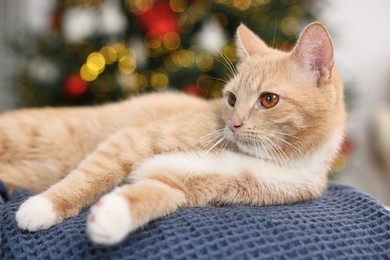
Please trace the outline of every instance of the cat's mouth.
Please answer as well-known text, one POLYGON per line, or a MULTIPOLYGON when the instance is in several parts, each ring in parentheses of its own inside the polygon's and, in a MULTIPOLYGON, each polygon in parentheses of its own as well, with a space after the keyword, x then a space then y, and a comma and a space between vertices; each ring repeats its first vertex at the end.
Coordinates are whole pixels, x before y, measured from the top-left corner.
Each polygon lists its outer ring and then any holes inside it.
POLYGON ((256 141, 248 138, 241 134, 237 132, 233 132, 228 129, 225 129, 225 137, 231 142, 236 145, 237 148, 242 152, 251 156, 253 156, 259 158, 263 158, 267 154, 264 150, 264 147, 259 146, 256 141))
POLYGON ((239 144, 245 145, 247 146, 252 144, 252 146, 254 142, 255 141, 249 138, 244 134, 239 131, 233 132, 227 127, 225 129, 225 137, 230 141, 238 145, 239 144))
POLYGON ((263 140, 250 138, 244 133, 236 132, 232 132, 228 129, 226 129, 225 133, 225 137, 231 142, 236 145, 239 151, 247 155, 260 159, 267 161, 273 161, 277 162, 272 157, 270 153, 265 144, 266 142, 263 140))

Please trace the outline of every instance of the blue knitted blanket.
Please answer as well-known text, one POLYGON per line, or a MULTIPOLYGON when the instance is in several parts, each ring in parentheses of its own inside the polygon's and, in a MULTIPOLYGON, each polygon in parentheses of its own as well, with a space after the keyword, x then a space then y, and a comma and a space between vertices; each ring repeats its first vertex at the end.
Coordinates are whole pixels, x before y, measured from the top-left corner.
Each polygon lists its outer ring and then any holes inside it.
POLYGON ((87 211, 48 230, 32 233, 19 230, 14 220, 15 212, 20 204, 32 194, 21 189, 8 200, 0 181, 0 194, 4 202, 0 202, 1 248, 0 259, 155 259, 227 259, 310 258, 318 259, 335 258, 339 259, 350 258, 366 258, 384 259, 390 257, 390 214, 374 199, 350 187, 331 183, 322 197, 313 201, 281 206, 255 207, 247 206, 215 207, 203 207, 183 209, 174 214, 153 222, 131 235, 121 244, 109 247, 93 245, 88 239, 85 232, 85 226, 87 211))

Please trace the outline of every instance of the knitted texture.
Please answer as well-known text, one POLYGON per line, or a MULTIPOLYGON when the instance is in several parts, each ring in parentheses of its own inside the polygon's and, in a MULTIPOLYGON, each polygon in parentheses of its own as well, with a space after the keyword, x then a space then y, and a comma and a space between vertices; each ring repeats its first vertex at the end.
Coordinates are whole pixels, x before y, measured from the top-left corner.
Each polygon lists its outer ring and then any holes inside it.
POLYGON ((119 245, 107 247, 94 245, 88 239, 85 232, 87 211, 82 212, 79 216, 69 219, 51 229, 32 233, 19 230, 15 222, 15 213, 19 206, 31 194, 26 191, 20 190, 4 204, 0 203, 1 245, 0 259, 155 259, 267 259, 271 258, 286 259, 304 259, 353 258, 365 259, 369 258, 384 259, 390 257, 390 214, 374 199, 350 187, 332 183, 322 197, 313 201, 290 205, 261 207, 243 206, 219 207, 203 207, 183 209, 171 215, 153 222, 131 235, 119 245))

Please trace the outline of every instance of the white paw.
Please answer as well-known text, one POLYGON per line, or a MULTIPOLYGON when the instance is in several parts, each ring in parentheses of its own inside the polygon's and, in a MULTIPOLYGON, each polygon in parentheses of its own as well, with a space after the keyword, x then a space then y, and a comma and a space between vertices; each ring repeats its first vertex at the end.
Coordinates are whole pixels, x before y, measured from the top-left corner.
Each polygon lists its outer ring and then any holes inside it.
POLYGON ((109 194, 102 197, 91 209, 87 224, 87 232, 90 239, 94 242, 98 244, 111 245, 119 242, 124 239, 131 230, 132 226, 132 222, 129 205, 123 197, 115 194, 109 194))
POLYGON ((40 195, 38 195, 30 198, 21 205, 16 214, 16 220, 19 228, 30 231, 34 231, 46 229, 56 224, 57 216, 53 209, 52 204, 49 200, 40 195))

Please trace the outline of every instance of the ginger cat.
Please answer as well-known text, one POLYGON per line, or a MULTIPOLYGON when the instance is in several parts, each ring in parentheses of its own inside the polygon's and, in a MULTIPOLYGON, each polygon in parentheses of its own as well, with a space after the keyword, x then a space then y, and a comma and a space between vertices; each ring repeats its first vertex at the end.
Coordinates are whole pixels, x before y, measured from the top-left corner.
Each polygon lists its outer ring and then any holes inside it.
POLYGON ((7 113, 0 117, 0 178, 11 187, 26 187, 34 192, 42 192, 24 202, 15 215, 19 228, 31 231, 46 229, 76 215, 83 209, 98 201, 90 210, 87 226, 87 233, 93 242, 106 245, 118 243, 131 232, 153 220, 173 212, 179 208, 195 206, 240 204, 253 205, 275 205, 310 200, 320 196, 327 184, 327 173, 343 139, 346 115, 344 106, 342 82, 334 68, 333 47, 329 34, 321 23, 316 22, 307 26, 301 35, 294 49, 288 53, 270 48, 248 28, 241 24, 237 30, 237 42, 240 60, 236 74, 225 86, 223 99, 208 101, 176 93, 165 93, 146 95, 122 102, 98 107, 78 108, 52 108, 25 110, 7 113))

